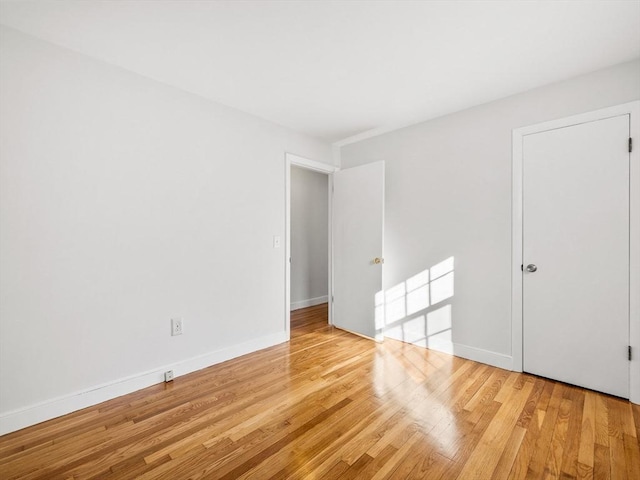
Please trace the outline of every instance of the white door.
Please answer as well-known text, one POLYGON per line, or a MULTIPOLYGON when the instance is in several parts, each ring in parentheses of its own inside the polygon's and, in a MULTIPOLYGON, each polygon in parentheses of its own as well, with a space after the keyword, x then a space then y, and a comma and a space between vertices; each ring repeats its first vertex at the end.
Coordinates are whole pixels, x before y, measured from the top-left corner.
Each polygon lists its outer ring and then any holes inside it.
POLYGON ((524 371, 622 397, 629 398, 629 365, 628 358, 629 332, 629 173, 628 139, 630 130, 629 114, 528 135, 523 138, 523 363, 524 371))
POLYGON ((382 335, 382 325, 376 325, 375 316, 375 304, 376 294, 382 290, 383 221, 384 217, 384 162, 377 162, 339 171, 333 174, 333 324, 337 327, 368 337, 380 339, 382 335))

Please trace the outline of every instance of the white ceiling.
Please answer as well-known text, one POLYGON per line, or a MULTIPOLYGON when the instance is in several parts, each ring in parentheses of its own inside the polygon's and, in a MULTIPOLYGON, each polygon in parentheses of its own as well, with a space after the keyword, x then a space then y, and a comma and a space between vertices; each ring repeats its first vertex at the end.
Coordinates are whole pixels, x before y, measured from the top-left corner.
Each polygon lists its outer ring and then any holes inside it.
POLYGON ((640 57, 640 0, 568 1, 138 1, 64 1, 3 1, 0 6, 0 22, 13 28, 319 138, 341 143, 400 127, 640 57))

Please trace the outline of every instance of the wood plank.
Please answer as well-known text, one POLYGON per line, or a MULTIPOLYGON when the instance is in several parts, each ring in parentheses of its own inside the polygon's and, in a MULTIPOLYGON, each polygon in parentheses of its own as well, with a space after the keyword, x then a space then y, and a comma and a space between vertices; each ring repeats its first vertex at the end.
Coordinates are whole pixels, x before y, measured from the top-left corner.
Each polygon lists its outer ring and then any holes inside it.
POLYGON ((517 426, 513 428, 513 429, 505 447, 502 452, 499 460, 492 474, 492 478, 507 478, 512 470, 515 460, 527 430, 521 427, 517 426))
POLYGON ((637 438, 633 436, 625 434, 624 437, 625 461, 627 469, 627 478, 632 479, 640 479, 640 446, 637 438))
POLYGON ((479 479, 490 478, 500 459, 501 455, 505 449, 512 432, 534 386, 529 382, 520 388, 512 388, 518 378, 519 374, 512 374, 511 378, 505 383, 504 390, 495 398, 500 398, 503 402, 495 417, 496 421, 491 423, 487 428, 478 445, 464 466, 460 474, 460 478, 479 479))
POLYGON ((624 417, 628 411, 626 402, 614 397, 608 397, 609 417, 609 442, 611 469, 611 475, 613 479, 620 480, 636 480, 632 477, 628 477, 628 472, 633 470, 632 466, 627 467, 627 453, 625 450, 625 444, 624 439, 627 422, 624 417))
POLYGON ((392 455, 386 463, 382 465, 380 469, 371 477, 371 480, 380 480, 388 478, 400 464, 409 453, 413 447, 420 439, 421 435, 419 432, 414 432, 407 440, 403 442, 402 446, 392 455))
POLYGON ((606 395, 596 395, 595 400, 596 405, 595 426, 595 442, 600 445, 608 447, 609 445, 609 409, 606 395))
POLYGON ((591 391, 586 392, 583 407, 583 416, 578 455, 578 462, 583 465, 593 469, 594 463, 595 433, 596 399, 596 394, 591 391))
POLYGON ((567 396, 571 401, 571 407, 563 452, 561 468, 561 475, 565 477, 576 477, 580 442, 585 395, 584 391, 576 387, 572 387, 567 396))
POLYGON ((527 474, 525 478, 530 479, 542 477, 544 473, 545 463, 547 455, 550 450, 552 437, 555 430, 557 420, 564 387, 559 383, 555 383, 553 389, 546 412, 545 411, 543 423, 540 428, 540 433, 534 447, 534 451, 528 466, 527 474))
POLYGON ((625 455, 624 440, 615 436, 611 436, 609 440, 609 450, 610 458, 611 478, 617 480, 635 480, 633 479, 629 479, 627 473, 628 473, 625 455))
POLYGON ((569 419, 572 401, 564 398, 561 401, 548 455, 545 464, 544 471, 546 476, 550 478, 560 478, 562 459, 566 443, 566 438, 569 425, 569 419))
MULTIPOLYGON (((358 478, 363 479, 369 479, 373 477, 383 466, 390 462, 390 459, 395 455, 398 450, 394 446, 388 445, 370 462, 359 472, 358 478)), ((311 478, 323 478, 325 477, 319 476, 311 478)))
POLYGON ((525 435, 521 443, 513 463, 511 470, 506 478, 510 480, 518 479, 522 479, 526 477, 530 462, 535 450, 535 445, 540 433, 540 429, 542 422, 539 417, 544 415, 543 411, 536 408, 528 423, 528 427, 525 435))
POLYGON ((608 445, 606 446, 596 443, 594 451, 594 479, 603 480, 611 480, 611 466, 609 449, 608 445))

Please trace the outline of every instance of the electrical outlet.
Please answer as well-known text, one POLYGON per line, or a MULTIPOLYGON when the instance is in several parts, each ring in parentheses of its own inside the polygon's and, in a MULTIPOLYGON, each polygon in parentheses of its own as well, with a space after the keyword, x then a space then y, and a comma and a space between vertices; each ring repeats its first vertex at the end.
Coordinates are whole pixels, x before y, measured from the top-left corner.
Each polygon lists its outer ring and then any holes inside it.
POLYGON ((182 318, 173 318, 175 319, 171 319, 171 332, 172 336, 182 335, 183 333, 183 322, 182 318))
POLYGON ((167 382, 173 381, 174 377, 174 373, 173 370, 169 370, 164 373, 164 381, 167 382))

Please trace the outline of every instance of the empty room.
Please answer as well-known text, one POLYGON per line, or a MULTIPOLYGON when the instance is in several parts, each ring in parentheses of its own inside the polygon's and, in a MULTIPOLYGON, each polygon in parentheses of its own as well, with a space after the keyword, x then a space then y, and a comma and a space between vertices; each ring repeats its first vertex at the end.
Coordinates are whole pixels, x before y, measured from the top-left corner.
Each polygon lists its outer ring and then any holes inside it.
POLYGON ((400 479, 487 480, 514 479, 640 480, 640 0, 228 0, 0 0, 0 479, 104 479, 400 479))

